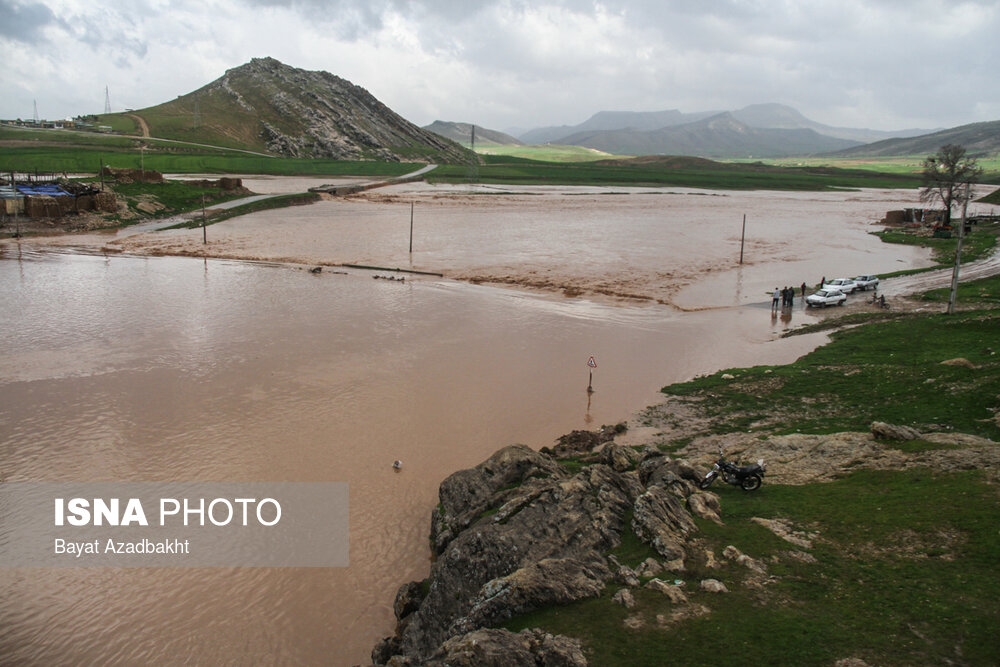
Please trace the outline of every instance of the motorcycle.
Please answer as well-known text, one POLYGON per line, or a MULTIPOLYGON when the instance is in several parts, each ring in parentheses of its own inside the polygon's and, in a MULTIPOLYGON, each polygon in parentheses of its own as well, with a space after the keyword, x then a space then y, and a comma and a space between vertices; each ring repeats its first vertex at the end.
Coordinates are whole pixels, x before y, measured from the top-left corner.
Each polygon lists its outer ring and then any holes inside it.
POLYGON ((762 484, 762 479, 765 473, 766 469, 763 459, 759 459, 756 464, 740 467, 725 460, 721 449, 720 455, 713 467, 699 484, 700 489, 708 489, 720 475, 725 483, 740 487, 747 491, 757 490, 762 484))
POLYGON ((886 300, 884 295, 877 295, 877 293, 874 293, 871 299, 869 299, 867 303, 887 310, 890 309, 890 305, 886 300))

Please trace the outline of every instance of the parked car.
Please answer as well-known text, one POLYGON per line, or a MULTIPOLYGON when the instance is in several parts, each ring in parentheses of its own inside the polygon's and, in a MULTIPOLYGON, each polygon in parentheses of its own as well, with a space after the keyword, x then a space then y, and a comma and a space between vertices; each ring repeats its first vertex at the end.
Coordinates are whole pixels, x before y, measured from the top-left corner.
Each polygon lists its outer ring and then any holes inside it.
POLYGON ((825 283, 821 287, 825 290, 835 290, 847 294, 853 293, 858 287, 856 283, 853 280, 845 278, 838 278, 825 283))
POLYGON ((858 289, 865 291, 870 288, 877 288, 880 282, 878 277, 874 275, 861 275, 854 278, 853 279, 858 289))
POLYGON ((846 295, 841 291, 834 289, 820 289, 806 298, 806 302, 807 306, 821 306, 825 307, 831 305, 842 305, 847 299, 846 295))

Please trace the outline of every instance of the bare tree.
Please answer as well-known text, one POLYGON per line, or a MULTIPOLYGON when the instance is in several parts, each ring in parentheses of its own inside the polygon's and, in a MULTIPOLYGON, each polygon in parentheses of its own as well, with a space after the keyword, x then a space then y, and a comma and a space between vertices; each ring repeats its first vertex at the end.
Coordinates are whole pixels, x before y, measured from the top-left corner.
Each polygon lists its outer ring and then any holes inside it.
POLYGON ((968 156, 965 147, 949 144, 941 147, 938 153, 925 159, 923 165, 924 186, 921 192, 921 201, 941 201, 945 210, 945 224, 951 227, 951 213, 954 205, 961 205, 962 217, 959 228, 947 313, 954 314, 957 295, 966 213, 973 189, 973 184, 977 182, 983 170, 974 159, 968 156))
POLYGON ((928 202, 941 201, 945 212, 945 224, 950 226, 952 208, 957 204, 967 203, 968 198, 971 194, 971 185, 977 181, 983 170, 978 165, 976 160, 968 156, 965 147, 949 144, 941 147, 936 155, 925 157, 922 173, 924 184, 920 194, 921 201, 928 202))

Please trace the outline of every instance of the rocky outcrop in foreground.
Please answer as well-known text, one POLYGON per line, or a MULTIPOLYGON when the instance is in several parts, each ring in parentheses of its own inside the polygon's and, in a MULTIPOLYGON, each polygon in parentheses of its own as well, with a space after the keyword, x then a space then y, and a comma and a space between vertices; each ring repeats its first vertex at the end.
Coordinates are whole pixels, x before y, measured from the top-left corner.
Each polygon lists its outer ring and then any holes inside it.
MULTIPOLYGON (((597 453, 588 453, 595 440, 581 436, 577 454, 589 457, 591 464, 574 473, 561 466, 553 457, 518 444, 500 450, 479 466, 452 474, 439 487, 440 504, 432 514, 431 543, 437 557, 428 580, 403 585, 393 605, 398 622, 395 634, 379 642, 372 652, 372 662, 381 665, 432 665, 587 664, 578 640, 529 629, 516 634, 496 627, 515 616, 544 607, 601 595, 608 580, 636 578, 635 571, 621 566, 609 552, 620 545, 623 531, 630 529, 660 554, 668 569, 683 569, 685 560, 699 557, 688 537, 697 530, 691 513, 717 520, 718 498, 697 489, 698 472, 684 461, 672 459, 651 448, 643 452, 605 441, 597 453)), ((566 456, 574 443, 563 442, 558 456, 566 456)))

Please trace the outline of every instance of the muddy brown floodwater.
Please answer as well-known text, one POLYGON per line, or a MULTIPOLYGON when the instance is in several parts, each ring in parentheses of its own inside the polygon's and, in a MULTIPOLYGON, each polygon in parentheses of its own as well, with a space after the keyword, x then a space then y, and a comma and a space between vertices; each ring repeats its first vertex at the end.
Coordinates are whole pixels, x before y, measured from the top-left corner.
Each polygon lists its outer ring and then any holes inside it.
MULTIPOLYGON (((380 189, 349 199, 324 201, 304 209, 266 211, 211 226, 207 248, 200 230, 169 231, 109 241, 110 246, 131 252, 208 255, 313 263, 353 263, 436 271, 453 278, 540 288, 561 293, 647 299, 690 309, 754 302, 776 286, 819 283, 820 278, 892 271, 913 264, 928 263, 925 250, 879 243, 869 235, 886 210, 910 206, 918 199, 915 191, 871 190, 852 192, 744 192, 646 188, 569 188, 474 186, 436 186, 419 183, 380 189), (747 217, 743 266, 738 265, 743 215, 747 217), (408 253, 411 203, 414 211, 413 254, 408 253)), ((249 178, 244 181, 248 188, 274 190, 273 179, 259 184, 249 178)))
POLYGON ((820 277, 887 271, 928 262, 918 249, 884 245, 867 233, 884 211, 914 201, 913 193, 874 191, 816 194, 521 188, 516 195, 483 186, 470 189, 415 185, 391 187, 362 197, 246 216, 209 227, 208 254, 276 262, 99 254, 103 246, 135 253, 200 254, 201 231, 81 236, 2 246, 0 313, 0 478, 9 481, 333 481, 350 483, 350 566, 345 568, 0 569, 0 664, 260 663, 345 665, 365 662, 373 642, 392 630, 392 598, 399 584, 427 576, 429 518, 441 479, 516 441, 540 448, 572 429, 614 423, 655 401, 661 385, 729 366, 790 362, 824 340, 816 335, 774 340, 783 329, 812 319, 798 306, 784 319, 772 320, 764 293, 776 285, 818 281, 820 277), (449 277, 408 276, 406 281, 373 280, 379 272, 344 269, 310 274, 307 264, 372 264, 443 272, 449 277), (748 213, 746 263, 737 268, 742 213, 748 213), (414 254, 407 253, 410 201, 415 202, 414 254), (597 359, 592 397, 586 393, 590 355, 597 359), (533 289, 497 288, 472 279, 533 289))

